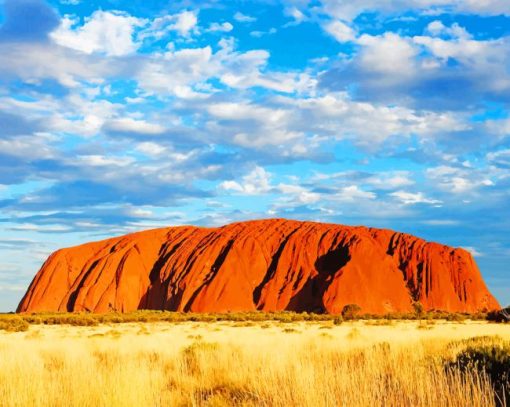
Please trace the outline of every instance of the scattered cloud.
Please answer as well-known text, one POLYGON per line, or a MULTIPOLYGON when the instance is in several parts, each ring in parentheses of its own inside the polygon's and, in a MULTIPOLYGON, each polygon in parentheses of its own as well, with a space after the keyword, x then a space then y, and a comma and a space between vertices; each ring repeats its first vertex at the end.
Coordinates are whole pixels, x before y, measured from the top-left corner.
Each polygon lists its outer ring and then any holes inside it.
MULTIPOLYGON (((510 15, 510 5, 504 0, 487 0, 483 1, 473 0, 390 0, 383 2, 375 0, 360 0, 353 2, 340 2, 337 0, 323 0, 315 10, 316 14, 325 14, 329 16, 347 21, 353 21, 359 16, 364 13, 377 13, 388 16, 397 15, 403 15, 413 12, 417 14, 439 15, 445 13, 475 14, 491 16, 503 15, 510 15)), ((300 0, 294 0, 289 3, 304 3, 300 0)))
POLYGON ((254 17, 249 15, 244 14, 240 12, 236 12, 233 17, 234 19, 235 20, 242 23, 252 23, 258 20, 254 17))
POLYGON ((339 42, 347 42, 355 40, 356 35, 355 31, 350 27, 346 24, 341 21, 332 21, 324 26, 324 29, 339 42))
POLYGON ((222 23, 213 23, 209 26, 208 31, 213 32, 229 32, 233 30, 233 25, 229 22, 224 22, 222 23))
POLYGON ((287 26, 292 25, 297 25, 307 20, 307 18, 303 11, 302 12, 299 8, 292 6, 290 7, 286 7, 284 10, 284 14, 289 17, 293 19, 292 20, 291 22, 286 24, 287 26))
POLYGON ((184 11, 174 16, 175 22, 169 26, 169 29, 177 31, 181 36, 186 36, 190 34, 196 27, 198 22, 197 13, 190 11, 184 11))
POLYGON ((447 27, 436 21, 429 24, 427 29, 428 35, 405 36, 392 32, 386 32, 380 35, 362 34, 355 40, 360 49, 352 58, 338 60, 336 65, 321 75, 320 86, 332 90, 344 90, 356 83, 356 97, 362 99, 379 100, 386 103, 396 103, 434 110, 447 110, 480 107, 481 100, 508 101, 508 89, 510 89, 510 73, 504 68, 510 61, 510 41, 506 36, 495 40, 473 40, 468 32, 457 24, 447 27), (491 76, 487 77, 484 72, 491 72, 491 76))
POLYGON ((277 33, 277 29, 273 27, 266 31, 255 30, 250 32, 250 36, 256 38, 261 38, 267 35, 271 35, 277 33))
POLYGON ((419 192, 415 193, 399 190, 389 194, 399 200, 402 203, 406 205, 423 204, 440 205, 442 202, 439 200, 427 198, 423 193, 419 192))
POLYGON ((465 246, 462 248, 466 250, 469 252, 475 257, 482 257, 483 255, 483 253, 478 250, 474 247, 470 246, 465 246))
POLYGON ((86 19, 83 25, 79 25, 77 20, 67 16, 62 20, 60 26, 49 35, 58 44, 87 54, 98 53, 103 53, 109 56, 121 56, 130 54, 136 51, 140 44, 135 43, 133 36, 136 28, 145 25, 146 21, 133 17, 126 13, 120 12, 107 12, 99 10, 93 13, 90 17, 86 19))
POLYGON ((148 27, 143 30, 138 37, 139 39, 152 38, 159 40, 165 38, 172 33, 176 33, 182 37, 188 37, 198 32, 198 12, 186 10, 176 14, 170 14, 160 17, 155 18, 148 27))
POLYGON ((490 163, 496 166, 504 168, 510 168, 510 149, 504 149, 506 150, 495 151, 497 152, 492 152, 487 154, 487 158, 490 163))
POLYGON ((240 193, 246 195, 258 195, 267 193, 271 190, 270 183, 271 175, 263 168, 258 166, 248 174, 243 177, 241 182, 231 181, 224 181, 220 184, 220 188, 226 191, 232 191, 235 193, 240 193))
POLYGON ((437 188, 447 191, 451 194, 459 194, 468 195, 478 193, 480 189, 485 189, 494 186, 494 182, 482 171, 474 170, 470 168, 455 167, 443 165, 443 166, 434 167, 426 170, 427 177, 435 184, 437 188))
POLYGON ((139 120, 128 118, 117 118, 109 121, 104 124, 104 129, 109 132, 128 133, 155 135, 161 134, 165 132, 165 127, 161 125, 148 122, 144 120, 139 120))

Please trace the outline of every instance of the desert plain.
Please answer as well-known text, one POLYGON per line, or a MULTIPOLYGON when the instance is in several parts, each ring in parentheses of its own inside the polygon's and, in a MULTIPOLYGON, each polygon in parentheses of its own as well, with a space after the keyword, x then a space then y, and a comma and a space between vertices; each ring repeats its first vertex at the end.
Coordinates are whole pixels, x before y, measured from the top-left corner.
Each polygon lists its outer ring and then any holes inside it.
POLYGON ((484 321, 400 320, 308 321, 196 321, 105 323, 93 326, 31 324, 26 331, 15 332, 0 331, 0 398, 2 406, 217 406, 453 406, 505 406, 505 393, 494 391, 487 373, 475 368, 464 370, 454 366, 457 357, 471 346, 505 348, 510 342, 510 324, 497 324, 484 321))

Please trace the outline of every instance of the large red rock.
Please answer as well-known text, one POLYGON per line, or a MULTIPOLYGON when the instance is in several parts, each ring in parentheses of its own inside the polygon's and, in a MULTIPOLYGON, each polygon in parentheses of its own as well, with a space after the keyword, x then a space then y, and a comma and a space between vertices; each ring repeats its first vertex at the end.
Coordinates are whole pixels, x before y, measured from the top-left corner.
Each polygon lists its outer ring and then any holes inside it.
POLYGON ((467 251, 425 241, 407 234, 373 228, 273 219, 236 223, 218 228, 206 228, 187 226, 151 230, 59 250, 52 254, 38 272, 18 308, 19 312, 54 311, 83 311, 104 312, 112 310, 124 312, 140 309, 152 309, 205 312, 290 310, 339 313, 346 304, 358 304, 365 313, 411 312, 413 301, 420 301, 425 309, 472 312, 499 308, 499 304, 488 290, 472 257, 467 251))

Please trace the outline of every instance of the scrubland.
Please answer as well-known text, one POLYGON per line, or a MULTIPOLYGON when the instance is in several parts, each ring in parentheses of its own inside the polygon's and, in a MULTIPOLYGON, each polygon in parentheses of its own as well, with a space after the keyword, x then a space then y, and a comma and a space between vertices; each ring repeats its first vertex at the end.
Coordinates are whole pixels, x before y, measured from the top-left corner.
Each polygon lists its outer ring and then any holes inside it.
POLYGON ((510 362, 510 324, 493 324, 483 321, 417 321, 363 320, 343 322, 328 319, 316 321, 247 320, 104 323, 92 326, 50 325, 30 325, 26 331, 14 332, 0 331, 0 404, 4 406, 337 406, 505 406, 505 379, 500 371, 494 373, 476 361, 471 350, 482 350, 482 355, 492 355, 497 350, 503 371, 510 362))

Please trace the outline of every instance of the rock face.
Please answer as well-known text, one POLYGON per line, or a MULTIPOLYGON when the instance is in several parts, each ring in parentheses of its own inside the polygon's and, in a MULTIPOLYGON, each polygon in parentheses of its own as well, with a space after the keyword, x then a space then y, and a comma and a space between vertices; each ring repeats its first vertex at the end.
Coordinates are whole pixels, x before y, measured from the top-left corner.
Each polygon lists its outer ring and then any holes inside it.
POLYGON ((151 230, 59 250, 50 256, 35 277, 18 308, 18 312, 57 311, 82 311, 105 312, 113 310, 124 312, 140 309, 151 309, 205 312, 264 310, 285 310, 339 313, 346 304, 358 304, 364 313, 408 312, 413 310, 413 302, 418 301, 427 309, 473 312, 501 308, 488 290, 472 257, 467 251, 425 241, 410 235, 381 229, 272 219, 231 224, 220 228, 205 228, 186 226, 151 230))

